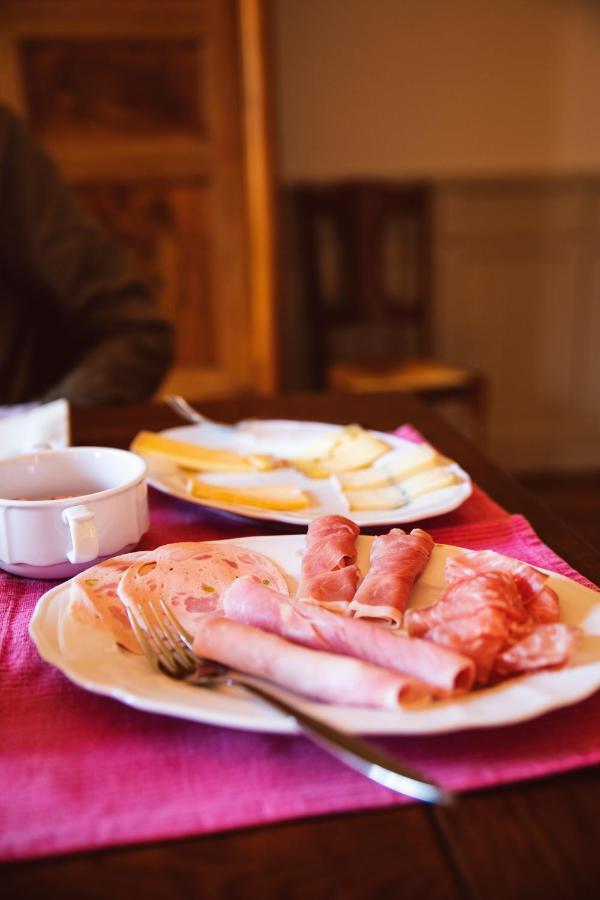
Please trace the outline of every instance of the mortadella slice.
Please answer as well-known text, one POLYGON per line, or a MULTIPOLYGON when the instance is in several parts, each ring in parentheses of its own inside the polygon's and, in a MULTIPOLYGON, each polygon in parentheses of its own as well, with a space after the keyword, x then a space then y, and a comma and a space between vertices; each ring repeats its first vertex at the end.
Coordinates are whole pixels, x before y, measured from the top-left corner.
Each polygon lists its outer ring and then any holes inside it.
POLYGON ((529 613, 539 623, 548 623, 557 622, 559 615, 559 599, 555 591, 546 584, 549 576, 525 563, 490 550, 483 551, 466 551, 459 555, 448 558, 445 573, 447 582, 452 583, 477 574, 498 571, 507 573, 513 576, 529 613))
POLYGON ((345 612, 356 590, 360 576, 359 570, 356 564, 356 542, 359 532, 359 527, 349 519, 338 515, 326 515, 313 520, 308 527, 304 552, 302 558, 300 583, 296 595, 298 599, 317 604, 338 612, 345 612))
POLYGON ((423 571, 431 555, 434 545, 433 538, 426 532, 417 528, 407 534, 401 529, 395 528, 386 534, 374 538, 370 555, 370 568, 347 609, 357 618, 366 618, 383 622, 397 629, 401 625, 403 613, 415 581, 423 571))
POLYGON ((131 564, 151 558, 151 553, 135 552, 114 557, 103 561, 78 574, 72 579, 70 587, 70 611, 74 618, 81 623, 111 632, 117 644, 136 653, 140 652, 138 643, 132 632, 127 615, 119 599, 117 591, 119 581, 131 564))
POLYGON ((286 581, 273 562, 263 555, 228 543, 207 542, 166 545, 155 551, 151 558, 129 567, 119 582, 118 591, 119 597, 125 605, 143 604, 146 597, 161 598, 168 604, 183 627, 193 635, 203 618, 221 609, 221 598, 224 591, 239 577, 248 576, 262 585, 270 585, 287 594, 286 581))
POLYGON ((169 601, 187 629, 193 631, 196 619, 219 608, 221 594, 237 576, 249 575, 283 593, 287 592, 287 581, 275 564, 266 556, 228 542, 186 542, 164 545, 153 551, 125 554, 104 561, 77 575, 71 584, 70 607, 72 614, 78 621, 110 631, 116 643, 135 653, 140 653, 139 645, 132 631, 122 601, 141 599, 151 581, 154 590, 160 587, 162 596, 169 601))
POLYGON ((424 640, 410 638, 368 621, 341 616, 321 607, 301 602, 292 603, 288 597, 245 577, 236 580, 223 594, 222 607, 225 615, 235 621, 276 634, 295 643, 315 649, 358 658, 418 679, 429 685, 433 694, 442 697, 454 696, 469 690, 474 680, 475 668, 471 659, 424 640))
POLYGON ((194 640, 194 650, 199 656, 218 661, 238 671, 265 679, 297 693, 329 703, 396 710, 401 706, 413 708, 426 704, 430 698, 428 689, 419 681, 357 659, 305 648, 271 633, 218 616, 210 616, 199 623, 194 640))

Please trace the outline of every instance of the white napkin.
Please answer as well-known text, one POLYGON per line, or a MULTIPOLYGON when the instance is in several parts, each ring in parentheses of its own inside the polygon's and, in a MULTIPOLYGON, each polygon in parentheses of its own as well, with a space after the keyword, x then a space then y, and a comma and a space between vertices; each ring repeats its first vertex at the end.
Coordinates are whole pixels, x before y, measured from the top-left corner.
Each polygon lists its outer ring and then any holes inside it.
POLYGON ((47 445, 53 448, 69 447, 70 435, 69 405, 65 399, 59 399, 43 405, 25 408, 21 407, 5 408, 0 409, 0 459, 33 451, 39 445, 47 445))

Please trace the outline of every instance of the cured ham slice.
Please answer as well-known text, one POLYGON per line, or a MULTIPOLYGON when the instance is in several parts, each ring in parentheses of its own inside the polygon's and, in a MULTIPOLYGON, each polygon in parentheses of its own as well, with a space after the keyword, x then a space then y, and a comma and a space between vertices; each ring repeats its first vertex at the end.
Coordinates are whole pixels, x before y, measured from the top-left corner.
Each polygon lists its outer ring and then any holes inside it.
POLYGON ((200 656, 219 661, 236 670, 265 679, 298 693, 329 703, 390 709, 421 706, 428 702, 430 695, 428 689, 419 681, 360 660, 305 648, 271 633, 218 616, 211 616, 199 623, 194 642, 194 650, 200 656))
POLYGON ((402 621, 402 616, 415 581, 423 571, 432 553, 434 542, 428 533, 420 529, 413 529, 409 535, 401 529, 395 528, 386 534, 374 538, 370 555, 370 568, 349 606, 349 612, 353 612, 355 617, 378 620, 398 629, 402 621))
POLYGON ((222 592, 238 577, 249 575, 283 593, 287 593, 287 584, 285 578, 272 561, 263 555, 226 542, 188 542, 165 545, 144 554, 125 554, 105 561, 79 574, 72 582, 70 601, 72 613, 77 620, 111 631, 116 643, 135 653, 141 652, 138 643, 131 629, 123 604, 143 599, 144 592, 159 593, 170 604, 183 625, 193 633, 198 619, 219 608, 222 592))
POLYGON ((432 693, 441 697, 453 696, 468 690, 473 683, 475 672, 474 664, 470 659, 427 641, 408 638, 381 626, 367 621, 338 615, 318 606, 301 602, 292 603, 288 597, 245 577, 236 580, 223 594, 222 607, 225 615, 235 621, 270 632, 307 647, 358 658, 421 680, 429 685, 432 693))
POLYGON ((484 572, 498 571, 513 575, 523 601, 534 620, 539 623, 549 623, 558 621, 559 611, 559 599, 555 591, 546 584, 549 576, 523 562, 507 557, 490 550, 484 551, 467 551, 457 556, 451 557, 446 561, 446 579, 450 583, 484 572))
POLYGON ((356 542, 359 532, 359 527, 349 519, 338 515, 327 515, 313 520, 308 527, 305 547, 302 559, 300 583, 296 595, 298 599, 317 604, 339 612, 344 612, 355 593, 361 575, 356 564, 356 542))
POLYGON ((515 643, 499 655, 495 663, 494 670, 496 675, 505 676, 543 668, 559 667, 565 664, 578 645, 581 633, 579 629, 571 627, 561 623, 554 623, 537 626, 530 635, 515 643))

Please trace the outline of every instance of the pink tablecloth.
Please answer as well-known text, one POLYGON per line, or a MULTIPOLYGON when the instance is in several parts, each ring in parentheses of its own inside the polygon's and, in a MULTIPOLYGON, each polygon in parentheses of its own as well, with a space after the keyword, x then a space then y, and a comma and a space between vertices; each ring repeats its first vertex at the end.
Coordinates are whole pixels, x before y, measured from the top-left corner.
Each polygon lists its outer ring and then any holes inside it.
MULTIPOLYGON (((218 728, 139 712, 114 701, 84 692, 40 659, 26 632, 36 600, 51 585, 0 575, 0 580, 0 730, 0 859, 20 859, 253 826, 296 817, 394 805, 409 801, 355 774, 301 737, 266 735, 218 728)), ((537 777, 600 761, 600 693, 583 702, 520 725, 427 737, 402 737, 380 740, 388 749, 451 789, 464 790, 537 777)), ((430 522, 435 540, 475 548, 494 548, 589 584, 540 542, 524 518, 508 515, 479 490, 460 509, 430 522)), ((148 547, 175 540, 218 538, 265 533, 265 527, 206 513, 189 504, 155 494, 151 495, 152 527, 143 544, 148 547)))

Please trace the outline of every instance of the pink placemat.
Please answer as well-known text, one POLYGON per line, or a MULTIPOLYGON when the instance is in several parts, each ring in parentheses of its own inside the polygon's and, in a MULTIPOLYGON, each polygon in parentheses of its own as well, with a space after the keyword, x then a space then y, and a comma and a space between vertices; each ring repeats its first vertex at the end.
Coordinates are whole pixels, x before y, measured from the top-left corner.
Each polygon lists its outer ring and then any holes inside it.
MULTIPOLYGON (((1 575, 0 582, 2 613, 0 621, 0 860, 22 859, 248 827, 310 815, 389 806, 409 801, 359 776, 300 737, 258 734, 218 728, 136 711, 113 700, 86 693, 41 660, 26 631, 36 600, 51 585, 1 575)), ((520 725, 425 737, 386 738, 381 744, 450 789, 465 790, 547 775, 600 761, 600 693, 586 701, 520 725)), ((521 516, 510 516, 479 491, 459 510, 440 518, 432 532, 435 540, 477 549, 491 547, 589 584, 541 542, 521 516), (470 519, 475 508, 480 521, 470 519)), ((197 507, 152 493, 152 526, 143 546, 178 540, 218 538, 265 533, 264 523, 246 523, 203 512, 197 507)))

